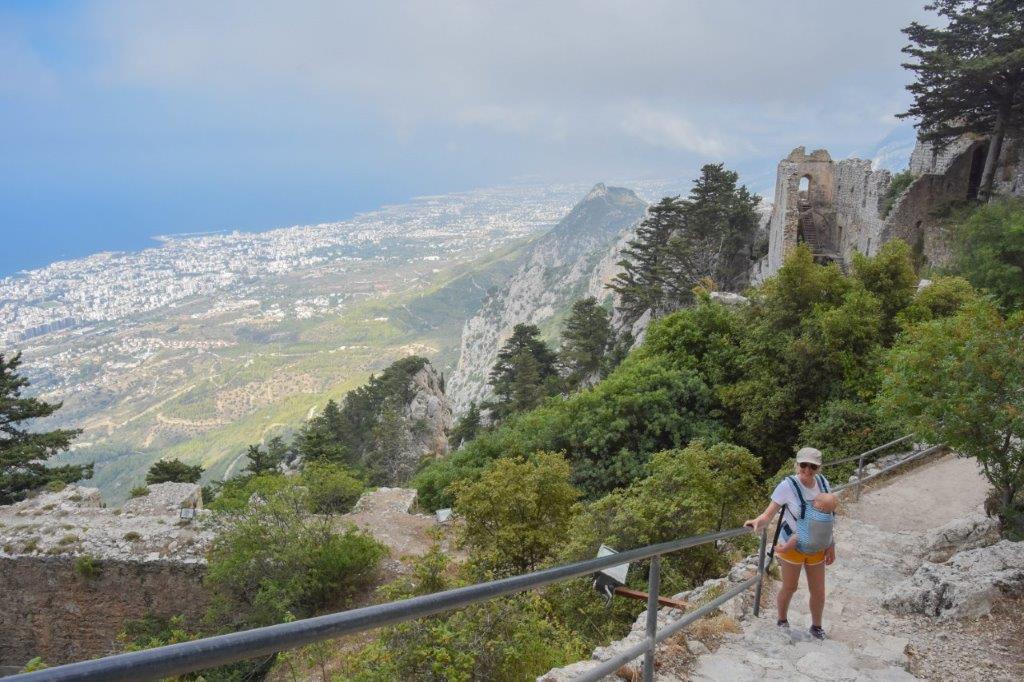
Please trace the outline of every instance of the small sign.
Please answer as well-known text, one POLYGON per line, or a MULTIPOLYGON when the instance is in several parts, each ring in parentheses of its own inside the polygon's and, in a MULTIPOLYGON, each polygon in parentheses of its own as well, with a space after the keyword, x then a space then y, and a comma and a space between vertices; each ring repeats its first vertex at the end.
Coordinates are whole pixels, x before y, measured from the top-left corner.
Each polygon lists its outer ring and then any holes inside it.
POLYGON ((453 514, 453 510, 450 508, 444 508, 436 510, 436 518, 438 523, 444 524, 449 522, 452 518, 453 514))
POLYGON ((192 520, 195 516, 196 510, 191 507, 182 507, 179 512, 179 518, 185 520, 192 520))

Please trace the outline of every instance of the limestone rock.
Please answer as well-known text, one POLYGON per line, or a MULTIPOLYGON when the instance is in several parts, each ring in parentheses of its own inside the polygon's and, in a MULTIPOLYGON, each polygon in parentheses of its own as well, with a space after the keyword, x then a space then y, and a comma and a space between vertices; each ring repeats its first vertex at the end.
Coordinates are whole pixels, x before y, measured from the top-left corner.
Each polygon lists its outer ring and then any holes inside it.
POLYGON ((929 531, 923 543, 923 556, 928 561, 936 563, 945 562, 957 552, 992 545, 1000 540, 1000 528, 998 520, 992 517, 976 516, 953 521, 945 526, 929 531))
POLYGON ((749 303, 749 299, 737 293, 716 291, 710 293, 710 298, 714 301, 730 306, 739 306, 749 303))
POLYGON ((1000 596, 1024 594, 1024 542, 1017 543, 1004 540, 996 544, 960 552, 943 564, 926 562, 908 579, 896 585, 886 593, 882 604, 899 614, 920 613, 945 619, 957 617, 975 618, 990 613, 993 599, 1000 596))
POLYGON ((149 494, 132 498, 125 502, 122 508, 123 514, 157 515, 164 514, 177 515, 179 510, 183 508, 202 509, 202 490, 200 484, 188 483, 165 482, 146 486, 149 494))

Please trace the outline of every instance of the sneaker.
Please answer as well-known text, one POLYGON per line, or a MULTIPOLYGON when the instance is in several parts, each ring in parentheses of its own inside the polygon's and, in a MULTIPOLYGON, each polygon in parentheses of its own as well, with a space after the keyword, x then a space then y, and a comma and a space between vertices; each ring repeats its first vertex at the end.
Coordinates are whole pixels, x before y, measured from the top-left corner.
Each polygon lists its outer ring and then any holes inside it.
POLYGON ((789 625, 788 620, 779 619, 778 621, 777 619, 777 626, 780 627, 789 628, 789 625))
POLYGON ((809 630, 810 634, 818 640, 822 640, 826 639, 825 632, 821 626, 812 625, 809 630))

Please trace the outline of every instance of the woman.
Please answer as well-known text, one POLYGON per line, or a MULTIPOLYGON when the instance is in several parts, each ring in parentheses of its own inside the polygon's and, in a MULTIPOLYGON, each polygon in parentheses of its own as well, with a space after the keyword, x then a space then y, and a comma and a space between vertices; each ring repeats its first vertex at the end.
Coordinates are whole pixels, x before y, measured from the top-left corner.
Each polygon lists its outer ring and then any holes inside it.
MULTIPOLYGON (((834 544, 826 549, 812 554, 807 554, 795 548, 788 551, 775 553, 780 561, 782 583, 777 596, 778 619, 777 624, 781 627, 789 627, 787 615, 790 602, 798 587, 801 568, 805 571, 810 595, 809 604, 812 620, 810 634, 818 639, 825 639, 825 634, 822 625, 822 617, 825 601, 825 567, 835 561, 834 544)), ((801 508, 801 504, 795 487, 785 478, 775 489, 771 497, 771 501, 763 513, 755 519, 746 521, 745 525, 751 527, 757 532, 769 524, 782 507, 786 508, 781 536, 784 542, 795 531, 801 508)), ((796 455, 796 480, 807 504, 811 504, 816 496, 827 491, 821 489, 817 475, 821 467, 822 455, 816 448, 804 447, 796 455)), ((822 475, 826 489, 832 487, 822 475)))

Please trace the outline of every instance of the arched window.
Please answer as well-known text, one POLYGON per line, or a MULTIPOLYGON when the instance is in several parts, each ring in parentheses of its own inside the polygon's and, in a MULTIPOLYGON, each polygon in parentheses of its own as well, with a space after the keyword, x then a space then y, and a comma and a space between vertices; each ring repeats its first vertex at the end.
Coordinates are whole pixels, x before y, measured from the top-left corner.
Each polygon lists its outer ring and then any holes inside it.
POLYGON ((798 187, 798 192, 797 196, 800 197, 800 201, 807 202, 811 200, 811 175, 805 175, 800 178, 800 184, 798 187))

